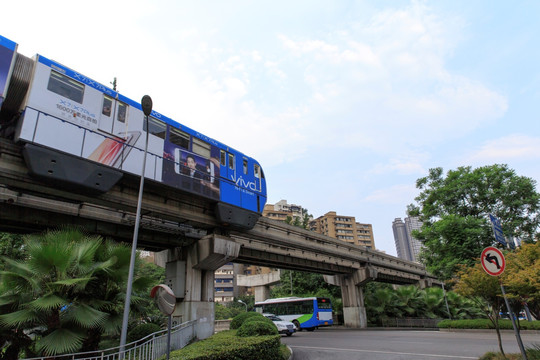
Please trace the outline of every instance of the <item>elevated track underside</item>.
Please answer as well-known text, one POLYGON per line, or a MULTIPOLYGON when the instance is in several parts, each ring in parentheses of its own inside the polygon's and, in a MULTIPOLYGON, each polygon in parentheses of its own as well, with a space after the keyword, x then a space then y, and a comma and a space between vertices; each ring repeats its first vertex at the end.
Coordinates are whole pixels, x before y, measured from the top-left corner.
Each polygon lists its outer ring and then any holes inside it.
MULTIPOLYGON (((138 240, 139 247, 155 251, 187 246, 210 234, 225 236, 242 246, 235 262, 280 268, 314 272, 329 275, 354 275, 359 283, 372 280, 401 284, 416 283, 420 281, 437 282, 425 270, 423 266, 376 251, 354 245, 283 223, 261 217, 252 230, 224 229, 217 221, 214 213, 215 203, 150 181, 145 181, 141 221, 138 240)), ((32 233, 68 225, 79 226, 90 232, 128 243, 132 242, 139 186, 139 177, 126 174, 111 190, 105 193, 82 192, 78 189, 31 177, 22 155, 22 146, 0 137, 0 231, 23 233, 32 233)))

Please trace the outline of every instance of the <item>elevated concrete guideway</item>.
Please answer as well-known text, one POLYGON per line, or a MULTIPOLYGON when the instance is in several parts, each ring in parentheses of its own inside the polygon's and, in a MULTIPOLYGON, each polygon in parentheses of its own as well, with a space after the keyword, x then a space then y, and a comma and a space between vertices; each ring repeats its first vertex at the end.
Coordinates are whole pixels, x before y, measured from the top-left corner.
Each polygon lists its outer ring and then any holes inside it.
MULTIPOLYGON (((346 326, 365 327, 366 323, 362 292, 362 286, 369 281, 379 281, 397 284, 419 284, 427 287, 438 281, 426 272, 423 266, 376 251, 357 246, 277 221, 261 218, 253 229, 245 231, 221 228, 215 219, 213 203, 207 201, 149 181, 145 183, 142 207, 142 216, 138 242, 141 248, 156 251, 167 250, 170 277, 176 279, 173 283, 179 304, 176 316, 182 321, 198 319, 203 333, 213 334, 213 271, 229 261, 234 262, 321 273, 328 282, 342 287, 346 326)), ((31 177, 22 155, 21 146, 0 137, 0 231, 28 233, 71 224, 84 227, 89 232, 131 243, 135 218, 139 181, 137 177, 124 174, 121 180, 107 193, 83 193, 79 189, 31 177)))

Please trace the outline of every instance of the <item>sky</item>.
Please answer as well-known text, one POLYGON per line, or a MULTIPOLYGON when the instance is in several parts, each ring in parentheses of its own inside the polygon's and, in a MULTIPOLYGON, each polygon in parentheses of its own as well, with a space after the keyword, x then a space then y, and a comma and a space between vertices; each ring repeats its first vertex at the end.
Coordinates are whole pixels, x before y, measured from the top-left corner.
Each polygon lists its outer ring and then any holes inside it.
POLYGON ((146 94, 151 96, 156 111, 257 159, 263 167, 268 186, 268 204, 284 200, 304 207, 316 218, 332 210, 344 216, 355 216, 358 222, 372 224, 377 249, 396 256, 392 227, 393 219, 406 217, 406 208, 417 196, 416 180, 427 175, 430 168, 442 167, 445 172, 463 166, 506 164, 518 174, 540 181, 540 42, 540 1, 441 0, 437 1, 372 0, 360 1, 281 0, 175 1, 15 1, 3 2, 0 34, 19 44, 18 51, 27 57, 39 53, 108 86, 116 78, 118 91, 137 102, 146 94))

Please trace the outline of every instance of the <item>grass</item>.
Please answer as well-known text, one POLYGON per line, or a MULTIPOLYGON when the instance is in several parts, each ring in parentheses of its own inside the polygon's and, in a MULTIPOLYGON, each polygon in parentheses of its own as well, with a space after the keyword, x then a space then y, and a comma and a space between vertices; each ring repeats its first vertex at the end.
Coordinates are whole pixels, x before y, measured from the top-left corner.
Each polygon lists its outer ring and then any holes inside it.
MULTIPOLYGON (((514 354, 506 354, 506 357, 499 353, 492 352, 488 352, 478 359, 481 360, 519 360, 523 359, 520 353, 518 354, 512 353, 514 354)), ((533 347, 527 348, 526 352, 528 360, 540 360, 540 345, 533 345, 533 347)))

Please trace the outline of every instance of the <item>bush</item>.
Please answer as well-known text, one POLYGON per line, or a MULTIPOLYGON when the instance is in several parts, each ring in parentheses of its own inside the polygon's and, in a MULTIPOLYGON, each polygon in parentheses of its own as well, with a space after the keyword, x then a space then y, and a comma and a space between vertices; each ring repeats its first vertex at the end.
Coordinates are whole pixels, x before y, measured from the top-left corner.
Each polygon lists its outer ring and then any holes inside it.
POLYGON ((280 344, 280 339, 279 335, 251 337, 240 337, 236 336, 237 331, 231 330, 218 333, 204 340, 194 343, 176 351, 171 352, 170 357, 171 360, 208 360, 225 359, 248 360, 256 359, 259 360, 272 360, 281 359, 280 344))
POLYGON ((257 313, 260 316, 251 316, 245 319, 241 326, 246 323, 251 322, 257 321, 262 322, 266 322, 273 325, 274 324, 273 321, 266 317, 262 315, 257 313))
POLYGON ((242 325, 237 332, 237 336, 244 337, 256 336, 273 335, 277 335, 278 333, 277 327, 272 323, 265 321, 258 321, 252 320, 254 321, 245 321, 242 325))
POLYGON ((230 324, 230 328, 231 330, 238 329, 244 322, 247 318, 254 317, 264 317, 264 316, 256 312, 244 312, 239 314, 233 318, 230 324))
POLYGON ((127 342, 130 343, 143 338, 155 332, 157 332, 161 330, 160 326, 156 324, 152 323, 144 323, 146 324, 142 324, 138 325, 131 330, 127 335, 127 342))
MULTIPOLYGON (((443 320, 436 325, 440 328, 467 329, 496 329, 492 323, 489 319, 474 319, 470 320, 443 320)), ((520 321, 519 324, 520 329, 525 330, 540 330, 540 321, 520 321)), ((499 329, 508 329, 512 330, 513 328, 511 320, 505 319, 501 319, 499 322, 499 329)))

